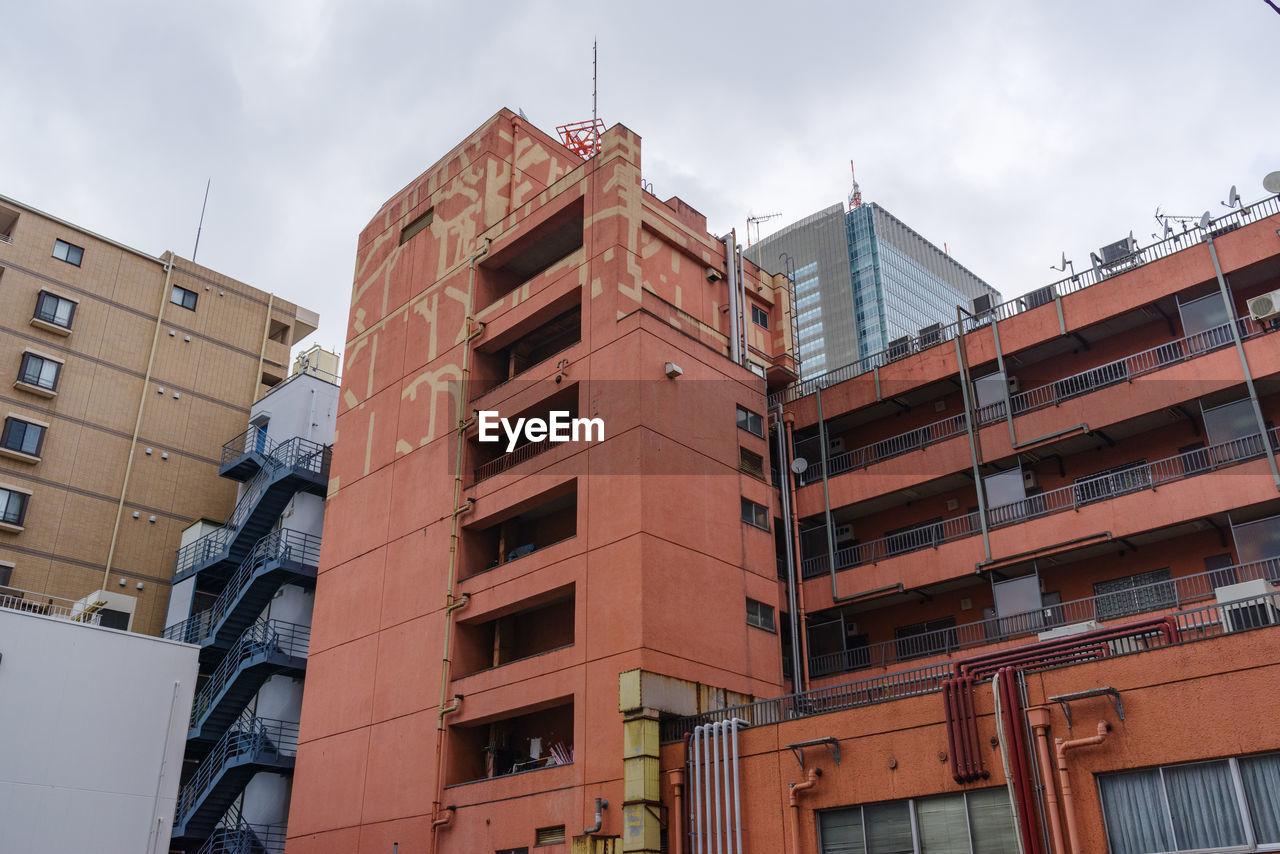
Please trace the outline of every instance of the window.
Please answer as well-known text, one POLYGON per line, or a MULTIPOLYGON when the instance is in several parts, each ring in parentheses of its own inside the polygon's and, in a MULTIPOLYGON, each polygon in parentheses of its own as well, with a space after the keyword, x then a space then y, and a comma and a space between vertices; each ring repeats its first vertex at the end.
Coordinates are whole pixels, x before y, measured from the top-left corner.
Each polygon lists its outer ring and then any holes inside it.
POLYGON ((7 450, 34 457, 38 457, 41 451, 46 429, 45 425, 29 422, 13 416, 9 416, 5 418, 2 432, 0 432, 0 446, 7 450))
POLYGON ((69 243, 59 239, 56 239, 53 254, 54 259, 62 260, 77 267, 81 265, 84 248, 69 243))
POLYGON ((171 293, 170 302, 174 304, 193 311, 195 310, 198 295, 194 292, 177 285, 173 285, 171 293))
POLYGON ((399 241, 400 245, 404 244, 413 237, 430 226, 433 221, 434 215, 433 209, 429 209, 423 214, 416 218, 402 229, 399 241))
POLYGON ((70 330, 76 307, 76 302, 42 290, 38 295, 36 307, 33 320, 58 327, 64 330, 70 330))
POLYGON ((5 561, 0 561, 0 587, 8 587, 12 579, 12 572, 16 565, 11 562, 5 561))
POLYGON ((50 392, 56 391, 62 364, 54 359, 37 355, 29 351, 23 353, 19 374, 19 382, 35 388, 50 392))
POLYGON ((1004 787, 819 812, 820 851, 824 854, 996 854, 1017 850, 1014 834, 1013 815, 1007 791, 1004 787))
POLYGON ((1174 607, 1177 603, 1176 591, 1169 568, 1163 568, 1094 584, 1096 619, 1109 619, 1174 607))
POLYGON ((562 844, 566 841, 565 825, 541 828, 536 829, 535 834, 535 846, 553 845, 562 844))
POLYGON ((1250 399, 1244 398, 1233 402, 1210 408, 1201 408, 1209 445, 1216 445, 1248 437, 1256 436, 1259 431, 1258 421, 1250 399))
POLYGON ((740 448, 740 470, 762 480, 764 479, 763 458, 762 456, 744 448, 740 448))
POLYGON ((28 500, 30 493, 13 487, 0 487, 0 523, 20 528, 24 523, 28 500))
POLYGON ((737 406, 737 425, 739 429, 745 430, 759 437, 764 438, 764 433, 763 420, 762 416, 740 406, 737 406))
POLYGON ((752 305, 752 319, 755 324, 765 329, 769 328, 768 318, 769 319, 768 312, 759 306, 752 305))
POLYGON ((769 529, 768 508, 742 497, 741 501, 742 515, 742 521, 767 531, 769 529))
POLYGON ((774 608, 762 602, 748 598, 746 598, 746 615, 748 624, 768 631, 776 631, 774 615, 774 608))
POLYGON ((1280 844, 1280 753, 1233 758, 1100 775, 1098 781, 1110 851, 1114 854, 1134 854, 1197 850, 1242 846, 1241 850, 1256 851, 1260 845, 1280 844))

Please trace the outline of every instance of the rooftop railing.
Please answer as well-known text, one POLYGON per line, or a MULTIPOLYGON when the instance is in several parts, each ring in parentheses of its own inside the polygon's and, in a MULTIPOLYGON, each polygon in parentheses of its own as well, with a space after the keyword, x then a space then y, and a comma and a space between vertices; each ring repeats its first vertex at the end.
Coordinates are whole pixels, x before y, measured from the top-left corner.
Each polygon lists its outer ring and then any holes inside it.
POLYGON ((221 465, 224 466, 241 456, 253 452, 269 457, 275 450, 277 443, 269 437, 267 429, 252 424, 248 429, 222 446, 221 465))
POLYGON ((1260 579, 1280 581, 1280 557, 1264 560, 1225 567, 1196 574, 1166 579, 1127 589, 1045 606, 1022 614, 987 619, 810 657, 810 675, 815 678, 839 672, 889 666, 909 660, 941 655, 998 643, 1068 625, 1121 618, 1160 610, 1183 609, 1189 604, 1212 598, 1217 587, 1260 579))
MULTIPOLYGON (((1280 432, 1273 428, 1267 431, 1267 442, 1260 433, 1181 453, 1159 460, 1080 479, 1069 485, 1027 497, 1009 504, 988 508, 987 519, 989 528, 998 528, 1141 491, 1259 458, 1280 447, 1280 432)), ((962 516, 907 528, 874 540, 838 548, 834 554, 835 569, 841 570, 928 548, 980 533, 977 510, 962 516)), ((802 578, 818 577, 831 568, 825 553, 801 560, 802 578)), ((825 525, 804 530, 807 536, 825 530, 825 525)))
MULTIPOLYGON (((1010 404, 1015 416, 1050 407, 1101 389, 1127 382, 1177 363, 1232 345, 1234 340, 1230 332, 1230 322, 1205 331, 1180 338, 1027 390, 1010 396, 1010 404)), ((828 456, 830 477, 908 453, 965 433, 967 418, 961 413, 846 452, 828 456)), ((975 420, 980 427, 993 424, 1005 419, 1005 402, 1001 401, 975 409, 975 420)), ((809 467, 798 477, 801 487, 822 480, 823 464, 819 459, 809 463, 809 467)), ((1235 320, 1242 340, 1248 340, 1266 331, 1249 317, 1235 320)), ((820 449, 817 436, 796 442, 796 455, 813 454, 816 458, 820 449)))
POLYGON ((92 625, 100 625, 101 614, 98 610, 86 605, 84 600, 73 600, 32 591, 8 587, 0 587, 0 607, 12 610, 92 625))
MULTIPOLYGON (((940 691, 943 682, 952 676, 952 663, 943 662, 780 697, 663 721, 660 725, 660 738, 664 743, 677 741, 701 724, 738 718, 753 726, 782 723, 789 720, 850 709, 940 691)), ((1192 643, 1233 633, 1280 625, 1280 592, 1223 603, 1216 603, 1170 615, 1179 629, 1176 644, 1192 643)), ((1169 644, 1162 633, 1146 631, 1138 638, 1107 641, 1102 655, 1110 658, 1143 653, 1169 644)), ((1080 658, 1066 664, 1045 663, 1035 669, 1046 669, 1071 665, 1087 659, 1080 658)))
MULTIPOLYGON (((1271 196, 1253 204, 1234 210, 1211 222, 1208 229, 1193 228, 1138 249, 1111 263, 1101 264, 995 306, 978 316, 963 318, 963 329, 965 333, 1051 302, 1055 299, 1085 289, 1109 278, 1171 255, 1203 241, 1206 235, 1217 236, 1246 224, 1259 221, 1280 212, 1280 196, 1271 196)), ((951 322, 918 336, 817 376, 796 383, 770 396, 769 404, 788 403, 910 355, 952 339, 961 331, 961 323, 951 322)))

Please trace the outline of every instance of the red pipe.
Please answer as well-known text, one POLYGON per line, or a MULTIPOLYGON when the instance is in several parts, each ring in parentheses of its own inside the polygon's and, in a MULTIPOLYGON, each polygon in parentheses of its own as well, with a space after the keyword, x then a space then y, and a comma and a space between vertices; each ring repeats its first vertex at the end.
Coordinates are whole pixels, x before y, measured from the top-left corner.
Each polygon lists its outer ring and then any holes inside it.
POLYGON ((990 776, 983 762, 978 732, 977 715, 974 700, 974 690, 975 680, 970 677, 965 677, 965 688, 963 699, 969 724, 967 732, 969 742, 968 751, 970 763, 970 769, 973 779, 986 779, 990 776))
POLYGON ((816 786, 818 778, 822 777, 822 770, 818 768, 811 768, 808 773, 806 781, 790 784, 789 805, 792 811, 792 854, 800 854, 800 822, 798 794, 816 786))
POLYGON ((1110 724, 1104 720, 1098 720, 1096 735, 1065 742, 1061 739, 1055 739, 1057 761, 1063 809, 1067 830, 1069 850, 1074 854, 1080 854, 1081 849, 1073 802, 1073 795, 1070 785, 1066 755, 1067 750, 1099 744, 1105 740, 1110 729, 1110 724))
POLYGON ((1012 667, 1000 671, 1001 712, 1005 720, 1005 735, 1009 742, 1010 767, 1015 797, 1015 812, 1021 829, 1025 850, 1033 854, 1043 854, 1042 846, 1035 817, 1035 801, 1032 791, 1030 770, 1028 765, 1020 723, 1021 715, 1021 698, 1016 682, 1017 671, 1012 667))

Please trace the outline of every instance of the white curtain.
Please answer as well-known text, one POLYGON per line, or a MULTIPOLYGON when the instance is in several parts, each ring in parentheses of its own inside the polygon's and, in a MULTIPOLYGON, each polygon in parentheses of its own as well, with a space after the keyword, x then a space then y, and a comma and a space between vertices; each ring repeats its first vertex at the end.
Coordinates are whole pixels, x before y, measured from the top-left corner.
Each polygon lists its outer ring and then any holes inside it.
POLYGON ((1170 837, 1162 787, 1158 768, 1141 771, 1098 777, 1109 846, 1111 854, 1148 854, 1173 850, 1175 845, 1170 837))
POLYGON ((1280 843, 1280 754, 1269 755, 1240 759, 1238 763, 1254 831, 1258 844, 1280 843))

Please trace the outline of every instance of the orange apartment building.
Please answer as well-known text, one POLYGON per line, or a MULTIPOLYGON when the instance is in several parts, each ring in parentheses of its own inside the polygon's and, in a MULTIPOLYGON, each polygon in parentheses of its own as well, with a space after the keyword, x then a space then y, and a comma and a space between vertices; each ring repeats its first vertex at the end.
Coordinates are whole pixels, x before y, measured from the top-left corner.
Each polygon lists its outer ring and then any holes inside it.
POLYGON ((1280 199, 1272 197, 1145 249, 1126 241, 1104 248, 1093 269, 998 306, 980 300, 903 346, 797 384, 789 282, 742 261, 687 204, 643 191, 639 137, 616 125, 586 162, 505 110, 387 203, 361 235, 289 825, 288 852, 1033 852, 1263 851, 1280 847, 1280 733, 1271 710, 1280 681, 1280 470, 1280 352, 1274 334, 1280 299, 1280 199), (561 412, 604 421, 603 441, 481 443, 479 412, 515 417, 561 412))
POLYGON ((241 429, 251 404, 288 374, 290 347, 318 326, 316 313, 168 252, 157 258, 8 198, 0 197, 0 364, 4 367, 0 440, 0 583, 7 606, 41 610, 65 600, 94 602, 102 625, 156 635, 164 628, 174 554, 187 527, 206 518, 222 518, 235 505, 235 485, 218 477, 221 442, 241 429))

